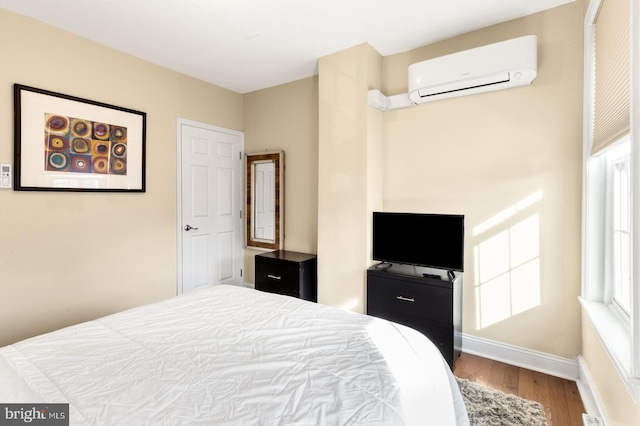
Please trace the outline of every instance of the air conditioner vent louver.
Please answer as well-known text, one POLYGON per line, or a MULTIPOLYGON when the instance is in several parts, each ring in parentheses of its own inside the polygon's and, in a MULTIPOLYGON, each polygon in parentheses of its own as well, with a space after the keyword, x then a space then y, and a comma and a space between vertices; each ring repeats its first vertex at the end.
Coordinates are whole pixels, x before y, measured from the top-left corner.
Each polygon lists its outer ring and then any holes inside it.
POLYGON ((409 80, 409 99, 416 104, 454 97, 498 90, 530 84, 537 75, 537 35, 530 35, 444 56, 410 65, 408 70, 409 80))
POLYGON ((442 89, 443 85, 435 86, 428 89, 419 89, 418 93, 421 98, 426 97, 439 95, 464 90, 483 87, 498 84, 508 83, 510 81, 510 77, 508 73, 502 74, 469 80, 463 80, 457 85, 453 83, 446 84, 446 89, 442 89))

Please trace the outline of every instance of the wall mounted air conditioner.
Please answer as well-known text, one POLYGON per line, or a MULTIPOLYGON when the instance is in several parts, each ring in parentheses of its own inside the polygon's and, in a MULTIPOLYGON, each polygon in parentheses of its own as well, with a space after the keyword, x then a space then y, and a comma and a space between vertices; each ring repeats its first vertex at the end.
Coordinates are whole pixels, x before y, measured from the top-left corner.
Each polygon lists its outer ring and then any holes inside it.
POLYGON ((410 65, 408 71, 409 100, 415 104, 423 103, 448 98, 505 89, 530 84, 537 75, 537 35, 529 35, 521 37, 447 55, 428 60, 410 65))

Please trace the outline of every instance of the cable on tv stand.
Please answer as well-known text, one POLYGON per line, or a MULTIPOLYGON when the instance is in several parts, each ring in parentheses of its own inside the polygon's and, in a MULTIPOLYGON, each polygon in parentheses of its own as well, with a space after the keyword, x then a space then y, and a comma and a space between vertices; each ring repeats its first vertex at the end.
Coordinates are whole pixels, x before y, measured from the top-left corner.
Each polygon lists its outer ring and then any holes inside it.
POLYGON ((375 268, 381 270, 385 270, 389 269, 393 265, 392 263, 382 262, 375 265, 375 268))
MULTIPOLYGON (((447 280, 442 275, 438 274, 427 273, 423 273, 422 276, 426 278, 443 280, 447 280)), ((455 272, 451 270, 447 270, 447 277, 450 281, 454 281, 456 277, 455 272)))
POLYGON ((423 273, 422 276, 426 278, 435 279, 441 280, 442 278, 439 274, 423 273))

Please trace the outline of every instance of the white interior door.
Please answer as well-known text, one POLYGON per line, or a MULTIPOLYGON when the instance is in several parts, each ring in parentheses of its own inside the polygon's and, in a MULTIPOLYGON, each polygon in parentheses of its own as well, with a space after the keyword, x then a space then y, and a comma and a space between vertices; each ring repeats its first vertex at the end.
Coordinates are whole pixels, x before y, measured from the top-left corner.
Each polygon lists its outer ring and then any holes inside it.
POLYGON ((178 120, 178 128, 180 166, 178 242, 179 246, 179 274, 178 293, 186 293, 198 288, 224 283, 233 284, 242 284, 243 252, 243 222, 242 217, 244 189, 242 185, 243 173, 242 152, 243 148, 243 133, 184 120, 178 120))

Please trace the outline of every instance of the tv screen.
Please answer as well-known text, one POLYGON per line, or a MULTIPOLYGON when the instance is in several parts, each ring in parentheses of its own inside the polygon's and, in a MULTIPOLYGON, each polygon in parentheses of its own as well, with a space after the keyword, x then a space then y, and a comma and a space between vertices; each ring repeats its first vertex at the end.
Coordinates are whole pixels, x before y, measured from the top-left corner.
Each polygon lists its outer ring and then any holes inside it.
POLYGON ((397 263, 436 268, 455 271, 463 271, 464 245, 464 215, 411 213, 373 212, 373 260, 389 263, 397 263))

